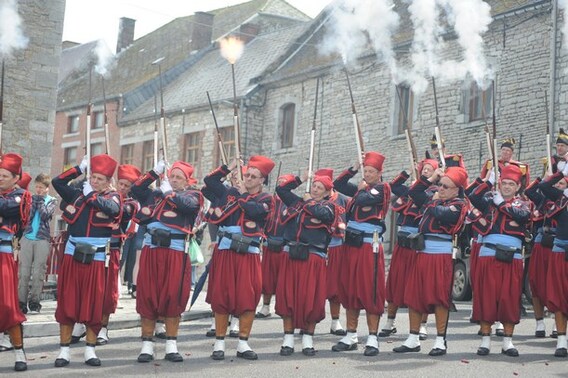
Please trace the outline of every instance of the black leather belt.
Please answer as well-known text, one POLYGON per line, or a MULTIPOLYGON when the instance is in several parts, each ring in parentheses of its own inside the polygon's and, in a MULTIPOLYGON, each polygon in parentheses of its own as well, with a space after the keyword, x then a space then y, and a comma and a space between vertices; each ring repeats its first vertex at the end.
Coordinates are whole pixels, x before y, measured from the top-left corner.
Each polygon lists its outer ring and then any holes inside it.
POLYGON ((10 246, 12 245, 12 241, 10 240, 0 240, 0 246, 8 245, 10 246))
MULTIPOLYGON (((489 243, 482 243, 482 247, 483 246, 487 248, 495 251, 497 250, 497 246, 495 244, 489 243)), ((521 250, 520 249, 516 249, 515 252, 515 254, 521 254, 521 250)))
MULTIPOLYGON (((97 252, 106 252, 106 247, 99 247, 94 251, 97 252)), ((74 247, 76 244, 76 243, 72 241, 70 242, 74 247)))
POLYGON ((117 249, 121 248, 122 244, 121 242, 111 242, 110 244, 110 248, 113 249, 117 249))
POLYGON ((443 238, 438 236, 432 235, 424 235, 424 239, 426 240, 435 241, 452 242, 452 239, 443 238))
MULTIPOLYGON (((224 237, 231 240, 233 234, 228 232, 222 231, 218 231, 217 235, 219 239, 219 240, 224 237)), ((260 247, 260 242, 258 241, 253 240, 250 244, 250 246, 258 248, 260 247)))

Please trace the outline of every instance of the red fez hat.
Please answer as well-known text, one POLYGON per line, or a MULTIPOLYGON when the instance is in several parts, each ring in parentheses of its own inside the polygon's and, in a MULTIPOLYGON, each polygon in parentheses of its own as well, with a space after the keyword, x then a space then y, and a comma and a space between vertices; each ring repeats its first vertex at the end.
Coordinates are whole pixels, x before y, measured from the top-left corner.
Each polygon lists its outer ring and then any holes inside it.
POLYGON ((21 167, 23 158, 18 154, 14 153, 7 153, 1 156, 0 167, 7 170, 16 175, 21 175, 22 173, 21 167))
POLYGON ((363 165, 364 166, 370 166, 375 168, 379 171, 382 171, 382 166, 385 159, 384 155, 381 154, 377 152, 372 151, 366 153, 364 158, 363 165))
POLYGON ((326 176, 333 180, 333 176, 334 170, 330 168, 324 168, 320 169, 315 172, 314 171, 314 176, 326 176))
POLYGON ((523 175, 521 170, 517 165, 513 164, 509 164, 501 169, 500 175, 500 179, 502 180, 507 179, 507 180, 511 180, 519 184, 523 175))
POLYGON ((277 180, 279 181, 281 180, 285 182, 286 183, 288 183, 294 180, 295 180, 295 176, 292 174, 286 174, 279 176, 277 180))
POLYGON ((419 171, 418 173, 420 174, 425 164, 431 165, 434 170, 436 170, 439 166, 438 161, 434 159, 430 159, 426 158, 428 159, 423 159, 419 164, 419 171))
POLYGON ((17 183, 17 185, 21 188, 25 190, 27 190, 32 179, 32 178, 29 173, 25 172, 22 172, 22 175, 20 179, 17 183))
POLYGON ((328 176, 322 175, 315 175, 313 182, 319 182, 324 186, 326 190, 330 191, 333 187, 332 179, 328 176))
POLYGON ((267 177, 275 166, 275 164, 270 158, 260 155, 252 156, 250 157, 247 168, 255 168, 259 170, 264 177, 267 177))
POLYGON ((182 161, 176 161, 171 167, 170 172, 174 169, 178 169, 182 171, 189 183, 189 179, 190 179, 194 171, 194 169, 192 165, 186 162, 182 161))
POLYGON ((115 160, 109 155, 105 154, 102 154, 91 157, 91 169, 92 173, 96 173, 108 177, 112 177, 115 171, 118 164, 116 160, 115 160))
POLYGON ((141 172, 140 171, 136 166, 127 164, 123 164, 118 166, 118 171, 117 175, 118 177, 118 181, 122 179, 130 182, 133 183, 141 176, 141 172))
POLYGON ((446 169, 445 176, 447 177, 457 186, 463 188, 467 185, 467 181, 468 177, 467 171, 464 168, 460 167, 449 167, 446 169))

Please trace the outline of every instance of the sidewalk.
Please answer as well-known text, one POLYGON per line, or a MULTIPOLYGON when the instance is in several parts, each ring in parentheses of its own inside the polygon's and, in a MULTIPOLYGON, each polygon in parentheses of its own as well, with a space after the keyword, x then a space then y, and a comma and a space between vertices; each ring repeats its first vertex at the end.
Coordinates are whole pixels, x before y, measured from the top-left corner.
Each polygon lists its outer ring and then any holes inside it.
MULTIPOLYGON (((27 320, 24 324, 24 336, 28 337, 59 336, 59 325, 55 319, 56 300, 45 300, 41 302, 42 308, 40 313, 30 312, 26 315, 27 320)), ((121 286, 122 291, 122 295, 118 303, 118 307, 115 314, 110 315, 109 329, 121 329, 138 327, 140 324, 140 318, 136 311, 136 299, 133 299, 127 292, 126 286, 121 286)), ((206 293, 204 289, 199 296, 191 310, 183 313, 181 317, 182 321, 194 320, 209 317, 211 313, 210 306, 205 301, 206 293)), ((192 289, 190 300, 193 293, 192 289)))

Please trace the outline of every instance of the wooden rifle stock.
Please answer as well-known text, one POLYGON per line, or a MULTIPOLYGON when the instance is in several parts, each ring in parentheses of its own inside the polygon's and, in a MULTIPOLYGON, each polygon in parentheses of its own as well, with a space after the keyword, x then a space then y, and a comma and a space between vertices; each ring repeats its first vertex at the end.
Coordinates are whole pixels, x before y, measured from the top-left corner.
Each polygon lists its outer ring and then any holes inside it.
POLYGON ((416 149, 412 134, 412 126, 407 117, 408 108, 402 109, 403 103, 401 92, 402 88, 397 85, 396 90, 399 101, 400 106, 403 111, 403 119, 405 127, 405 133, 407 144, 407 148, 409 153, 410 169, 414 180, 418 179, 420 174, 417 169, 417 163, 418 161, 416 149))
POLYGON ((363 154, 365 150, 363 136, 362 138, 362 133, 360 125, 358 119, 356 111, 352 89, 348 72, 345 67, 344 70, 348 86, 348 89, 351 101, 352 115, 353 124, 355 132, 357 150, 359 162, 362 168, 363 165, 363 154))
POLYGON ((106 100, 105 85, 104 76, 101 75, 102 88, 103 100, 103 108, 104 126, 105 146, 106 154, 110 156, 110 132, 108 122, 108 117, 107 113, 106 100))
POLYGON ((86 126, 85 135, 85 148, 87 160, 87 166, 85 174, 86 178, 90 178, 91 174, 91 115, 92 107, 91 100, 92 78, 92 65, 89 71, 89 96, 87 108, 86 126))
POLYGON ((552 167, 552 160, 551 143, 550 126, 548 114, 548 100, 547 91, 545 91, 545 95, 546 115, 546 154, 547 152, 546 161, 547 159, 546 173, 547 175, 551 175, 553 174, 552 167))
POLYGON ((206 91, 207 96, 210 109, 214 122, 217 134, 218 142, 218 146, 221 158, 222 164, 226 166, 228 165, 228 160, 227 155, 225 150, 221 133, 218 124, 214 110, 212 104, 210 96, 208 91, 206 91))
POLYGON ((442 134, 440 126, 439 117, 436 86, 434 77, 432 77, 432 82, 434 98, 435 112, 435 116, 436 124, 435 129, 436 141, 438 149, 438 156, 441 168, 444 170, 446 169, 446 163, 444 153, 442 134))

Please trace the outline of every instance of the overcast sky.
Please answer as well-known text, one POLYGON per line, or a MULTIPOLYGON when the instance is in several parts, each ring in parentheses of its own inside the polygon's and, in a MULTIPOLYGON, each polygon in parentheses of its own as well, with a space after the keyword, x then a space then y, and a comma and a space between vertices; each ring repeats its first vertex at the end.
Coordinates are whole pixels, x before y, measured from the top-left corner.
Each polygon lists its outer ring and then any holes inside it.
MULTIPOLYGON (((198 11, 207 11, 245 2, 247 0, 100 0, 89 2, 82 0, 67 0, 66 5, 63 35, 63 40, 84 43, 104 38, 111 51, 115 51, 119 20, 122 16, 136 19, 135 32, 135 40, 176 18, 190 15, 198 11)), ((316 16, 331 0, 288 0, 286 1, 312 18, 316 16)))

